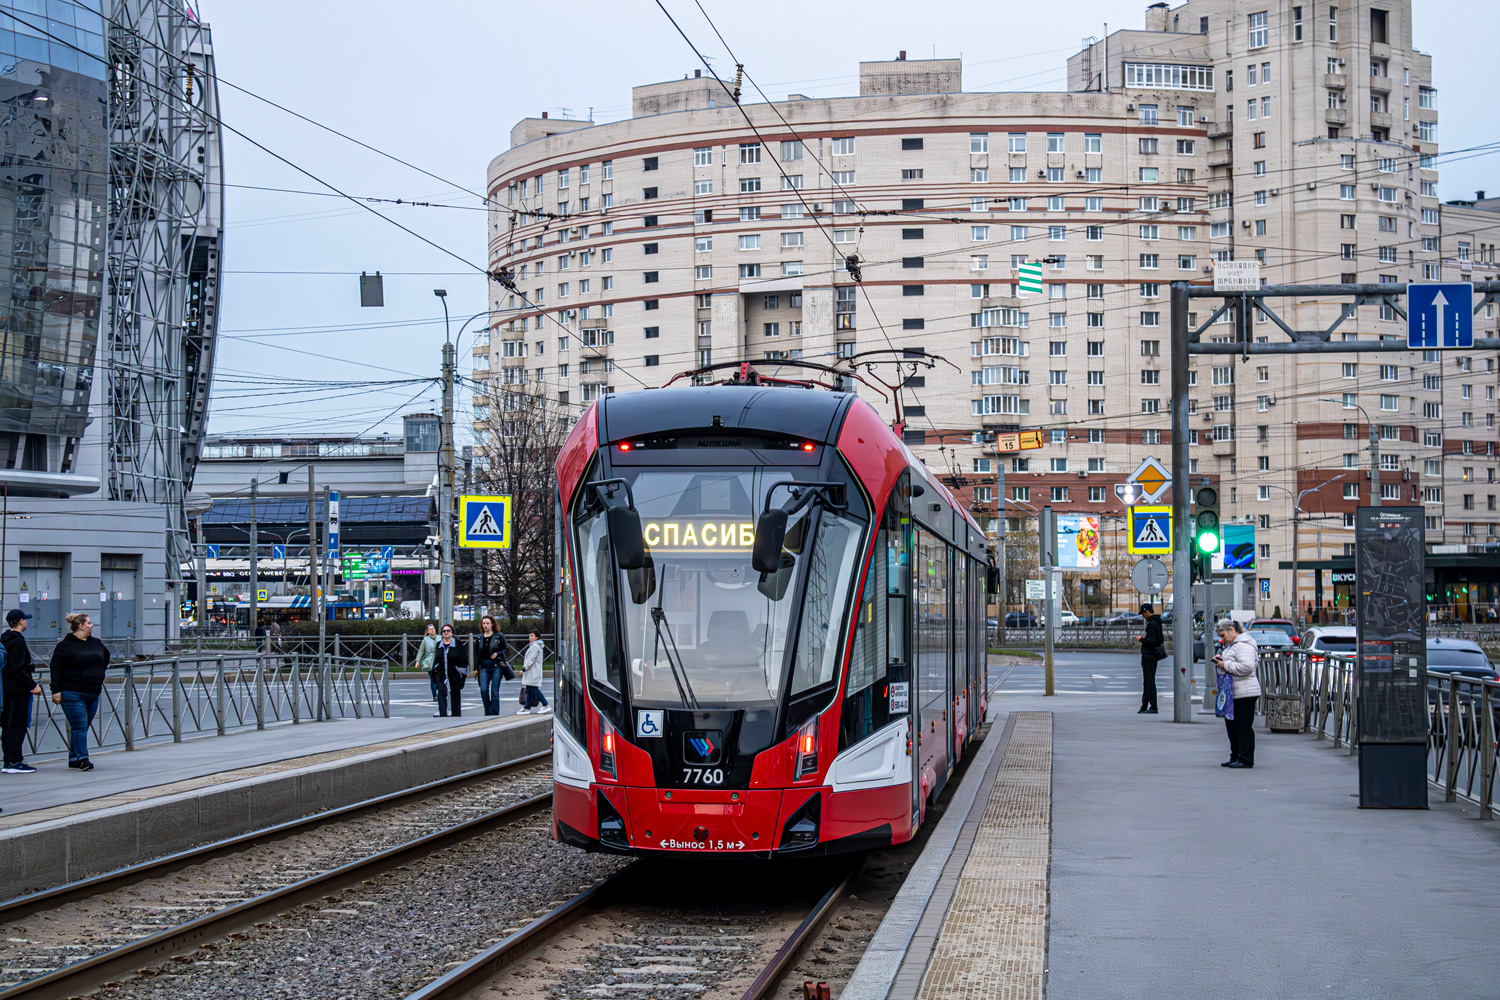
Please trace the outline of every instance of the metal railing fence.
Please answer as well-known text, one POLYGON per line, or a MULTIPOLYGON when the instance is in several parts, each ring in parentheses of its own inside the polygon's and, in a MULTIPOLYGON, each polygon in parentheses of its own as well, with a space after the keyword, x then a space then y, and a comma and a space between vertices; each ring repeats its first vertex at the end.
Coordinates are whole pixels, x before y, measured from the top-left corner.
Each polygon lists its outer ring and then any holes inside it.
MULTIPOLYGON (((89 735, 89 747, 134 750, 151 743, 178 742, 193 736, 266 728, 273 724, 321 721, 339 718, 390 717, 389 665, 381 660, 344 656, 316 657, 298 653, 271 653, 240 650, 128 662, 108 670, 89 735)), ((46 756, 67 752, 70 726, 61 705, 53 702, 43 666, 36 672, 44 693, 32 696, 26 746, 29 755, 46 756)))
MULTIPOLYGON (((415 670, 418 666, 422 635, 409 633, 366 635, 332 635, 327 638, 327 649, 334 657, 352 657, 386 662, 392 669, 415 670)), ((257 643, 246 635, 186 638, 175 644, 183 654, 204 655, 219 651, 242 653, 255 651, 257 643)), ((283 635, 273 641, 262 638, 260 644, 266 652, 286 655, 317 656, 319 639, 315 636, 283 635)), ((527 634, 505 634, 513 666, 517 667, 528 641, 527 634)), ((455 641, 464 648, 471 667, 476 666, 478 634, 468 633, 455 636, 455 641)), ((550 657, 555 645, 553 634, 544 634, 542 638, 550 657)))
MULTIPOLYGON (((1500 682, 1466 675, 1431 671, 1427 673, 1429 714, 1428 779, 1444 792, 1445 801, 1464 800, 1478 807, 1481 819, 1492 819, 1496 792, 1497 751, 1496 738, 1500 728, 1500 682)), ((1258 671, 1263 690, 1262 711, 1266 711, 1272 696, 1297 697, 1301 703, 1302 730, 1355 754, 1359 746, 1357 687, 1355 681, 1355 655, 1346 653, 1312 653, 1308 651, 1261 650, 1258 671)))

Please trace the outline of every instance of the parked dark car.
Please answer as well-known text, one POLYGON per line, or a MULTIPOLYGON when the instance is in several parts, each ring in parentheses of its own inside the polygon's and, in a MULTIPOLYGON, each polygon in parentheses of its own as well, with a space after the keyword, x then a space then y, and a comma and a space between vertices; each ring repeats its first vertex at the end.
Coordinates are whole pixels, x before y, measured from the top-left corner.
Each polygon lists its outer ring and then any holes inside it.
POLYGON ((1427 670, 1431 673, 1456 674, 1468 678, 1496 680, 1498 676, 1496 668, 1479 645, 1471 640, 1455 639, 1429 638, 1426 643, 1427 651, 1427 670))
POLYGON ((1028 612, 1010 612, 1005 615, 1006 628, 1034 628, 1037 624, 1036 616, 1028 612))
POLYGON ((1248 626, 1248 630, 1257 631, 1274 630, 1283 632, 1290 638, 1292 645, 1300 644, 1300 638, 1295 624, 1289 620, 1278 618, 1259 618, 1251 621, 1248 626))

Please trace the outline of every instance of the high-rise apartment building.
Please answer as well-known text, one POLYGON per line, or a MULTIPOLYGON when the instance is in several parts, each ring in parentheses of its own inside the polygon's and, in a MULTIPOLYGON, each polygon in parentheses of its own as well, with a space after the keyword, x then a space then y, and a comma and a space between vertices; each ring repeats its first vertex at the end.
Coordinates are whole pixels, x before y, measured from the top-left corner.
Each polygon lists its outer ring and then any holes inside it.
MULTIPOLYGON (((1112 489, 1147 455, 1169 456, 1169 282, 1207 280, 1215 260, 1259 260, 1268 283, 1407 283, 1445 274, 1443 210, 1437 198, 1438 119, 1429 58, 1412 46, 1412 3, 1271 4, 1263 0, 1192 0, 1147 9, 1145 30, 1116 32, 1069 59, 1067 93, 964 93, 958 60, 862 62, 859 96, 737 106, 718 82, 697 75, 634 89, 631 119, 604 124, 526 118, 489 169, 491 266, 512 269, 519 295, 492 285, 495 318, 474 367, 490 379, 477 434, 498 433, 509 393, 541 393, 574 413, 603 393, 657 386, 684 369, 742 359, 819 361, 916 347, 945 360, 906 379, 902 394, 907 444, 993 517, 1001 462, 1007 515, 1018 529, 1037 507, 1101 514, 1114 527, 1123 513, 1112 489), (1043 448, 998 452, 997 435, 1040 430, 1043 448), (1019 295, 1017 264, 1043 262, 1041 293, 1019 295)), ((1227 519, 1257 526, 1257 567, 1240 596, 1262 610, 1291 609, 1291 515, 1300 496, 1304 602, 1331 603, 1351 590, 1334 575, 1352 553, 1354 508, 1371 500, 1369 424, 1376 424, 1384 502, 1430 502, 1429 541, 1442 546, 1487 539, 1500 518, 1479 508, 1457 531, 1450 475, 1455 401, 1485 386, 1454 379, 1466 359, 1442 352, 1194 358, 1190 450, 1193 474, 1218 476, 1227 519)), ((1277 319, 1296 329, 1332 329, 1333 341, 1405 337, 1394 305, 1289 299, 1253 322, 1254 339, 1285 340, 1277 319)), ((1473 476, 1494 477, 1496 430, 1474 427, 1473 476)), ((1097 599, 1123 607, 1135 592, 1109 571, 1097 599)), ((1226 339, 1204 302, 1194 300, 1203 339, 1226 339)), ((894 417, 890 403, 863 386, 858 391, 894 417)), ((1495 319, 1481 311, 1482 335, 1493 335, 1495 319)))

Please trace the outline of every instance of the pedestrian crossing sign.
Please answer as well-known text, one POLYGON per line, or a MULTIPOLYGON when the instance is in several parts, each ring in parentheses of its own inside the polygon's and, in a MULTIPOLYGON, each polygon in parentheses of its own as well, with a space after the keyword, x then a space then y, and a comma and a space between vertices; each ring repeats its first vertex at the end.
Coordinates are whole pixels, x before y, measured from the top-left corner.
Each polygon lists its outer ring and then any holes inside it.
POLYGON ((511 547, 511 496, 463 496, 459 498, 460 532, 459 546, 463 547, 507 549, 511 547))
POLYGON ((1173 552, 1172 535, 1172 507, 1164 506, 1135 506, 1129 508, 1128 527, 1128 552, 1138 555, 1169 555, 1173 552))

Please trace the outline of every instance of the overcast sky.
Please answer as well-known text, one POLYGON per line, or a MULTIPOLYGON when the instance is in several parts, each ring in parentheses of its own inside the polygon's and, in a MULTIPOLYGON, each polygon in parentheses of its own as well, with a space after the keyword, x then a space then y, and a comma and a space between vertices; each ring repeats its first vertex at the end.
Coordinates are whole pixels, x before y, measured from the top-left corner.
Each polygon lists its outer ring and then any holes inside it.
MULTIPOLYGON (((488 162, 506 148, 509 129, 520 118, 541 113, 603 122, 629 117, 631 86, 679 77, 700 65, 652 0, 578 0, 569 4, 434 0, 426 4, 308 0, 201 1, 202 15, 213 27, 224 122, 352 196, 435 202, 449 207, 414 207, 377 203, 369 206, 478 267, 485 263, 485 215, 479 208, 488 162), (236 85, 432 172, 435 179, 304 123, 235 89, 236 85)), ((209 427, 220 433, 399 432, 399 414, 439 406, 436 387, 367 384, 437 375, 443 338, 442 307, 431 290, 445 287, 454 328, 486 308, 485 279, 476 269, 340 198, 256 190, 265 187, 327 192, 317 182, 229 133, 224 152, 228 192, 221 336, 209 427), (358 274, 378 270, 386 274, 383 309, 359 307, 358 274), (267 377, 341 382, 317 394, 246 383, 267 377)), ((1146 3, 1072 0, 1042 4, 927 4, 914 25, 910 3, 872 0, 857 5, 766 0, 752 5, 702 0, 728 42, 772 100, 794 91, 818 98, 856 94, 860 59, 963 56, 965 90, 1062 90, 1066 61, 1085 35, 1142 26, 1146 3)), ((1497 141, 1489 65, 1494 34, 1468 17, 1438 17, 1439 0, 1416 0, 1416 45, 1433 56, 1444 152, 1497 141)), ((1499 156, 1460 157, 1442 167, 1440 193, 1445 200, 1500 187, 1499 156)), ((691 0, 663 1, 721 73, 733 63, 691 0)), ((458 370, 468 371, 470 337, 483 318, 464 328, 458 370)))

